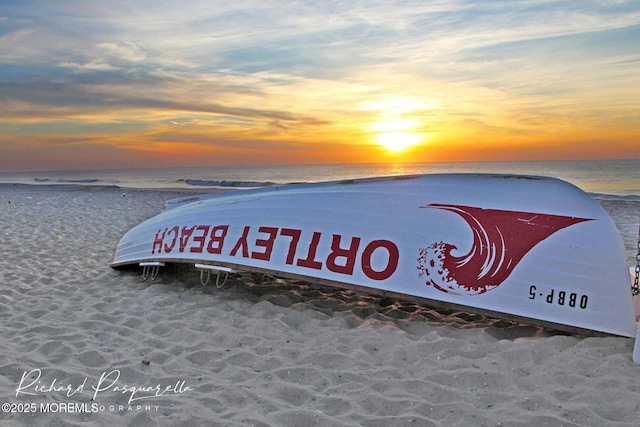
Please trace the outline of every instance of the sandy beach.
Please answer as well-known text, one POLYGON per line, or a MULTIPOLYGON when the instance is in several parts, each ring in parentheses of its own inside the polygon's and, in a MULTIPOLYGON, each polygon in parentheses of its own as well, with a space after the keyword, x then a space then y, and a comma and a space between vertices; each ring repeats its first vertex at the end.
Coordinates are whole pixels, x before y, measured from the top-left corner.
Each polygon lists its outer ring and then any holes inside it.
MULTIPOLYGON (((3 405, 0 425, 92 426, 96 425, 175 426, 575 426, 640 426, 640 367, 632 362, 633 339, 610 337, 577 337, 535 327, 453 311, 438 311, 419 305, 244 273, 222 290, 202 286, 196 269, 143 282, 139 274, 116 271, 108 267, 119 239, 131 227, 161 211, 165 200, 183 195, 179 192, 129 190, 105 187, 0 185, 0 320, 0 394, 3 405)), ((605 209, 616 203, 616 223, 633 235, 637 226, 638 202, 602 202, 605 209)))

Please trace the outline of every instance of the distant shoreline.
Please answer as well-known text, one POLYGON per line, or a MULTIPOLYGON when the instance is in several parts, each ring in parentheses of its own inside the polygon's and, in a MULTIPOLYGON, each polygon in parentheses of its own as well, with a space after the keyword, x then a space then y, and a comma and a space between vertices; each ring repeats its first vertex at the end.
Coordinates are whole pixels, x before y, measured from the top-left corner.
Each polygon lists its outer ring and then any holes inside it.
POLYGON ((241 189, 209 188, 207 187, 197 188, 163 187, 146 188, 119 186, 115 185, 89 184, 85 184, 71 183, 67 184, 61 183, 0 183, 0 189, 9 188, 38 188, 42 189, 53 188, 57 189, 96 190, 102 190, 111 189, 121 191, 139 191, 150 192, 173 193, 202 194, 208 194, 232 191, 241 189))

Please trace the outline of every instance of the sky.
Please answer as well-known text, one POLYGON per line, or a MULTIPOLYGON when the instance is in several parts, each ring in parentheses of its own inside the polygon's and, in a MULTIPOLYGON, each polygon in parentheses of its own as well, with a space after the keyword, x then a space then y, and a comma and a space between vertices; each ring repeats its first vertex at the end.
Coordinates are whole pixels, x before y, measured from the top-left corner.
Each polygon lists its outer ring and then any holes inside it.
POLYGON ((289 1, 94 1, 4 0, 0 3, 0 171, 90 169, 232 165, 628 158, 640 158, 640 1, 576 0, 289 1))

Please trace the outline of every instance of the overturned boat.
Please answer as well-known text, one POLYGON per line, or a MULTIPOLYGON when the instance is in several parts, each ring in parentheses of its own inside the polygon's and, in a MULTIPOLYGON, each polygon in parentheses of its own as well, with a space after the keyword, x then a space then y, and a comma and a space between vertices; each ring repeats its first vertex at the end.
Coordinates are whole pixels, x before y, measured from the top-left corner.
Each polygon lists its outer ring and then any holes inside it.
POLYGON ((574 333, 600 333, 631 337, 636 335, 633 303, 624 246, 615 225, 603 208, 579 188, 558 179, 530 176, 471 174, 444 174, 362 179, 309 184, 296 184, 189 197, 167 201, 165 211, 130 230, 120 241, 111 267, 142 266, 144 273, 154 275, 167 263, 188 263, 208 274, 226 274, 239 270, 263 273, 415 301, 536 324, 574 333))

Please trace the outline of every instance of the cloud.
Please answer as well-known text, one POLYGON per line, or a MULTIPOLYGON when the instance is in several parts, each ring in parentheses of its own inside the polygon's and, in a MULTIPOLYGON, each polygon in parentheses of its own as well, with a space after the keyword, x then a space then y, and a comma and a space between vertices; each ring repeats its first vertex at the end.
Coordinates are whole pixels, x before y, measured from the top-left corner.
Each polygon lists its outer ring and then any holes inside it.
POLYGON ((134 62, 132 63, 141 62, 147 60, 149 56, 149 52, 139 43, 135 43, 129 42, 125 44, 119 44, 111 42, 104 42, 96 45, 96 48, 102 50, 107 55, 118 59, 124 62, 134 62))
POLYGON ((100 62, 95 60, 88 63, 82 64, 71 62, 63 62, 58 65, 64 68, 68 68, 77 72, 107 71, 117 71, 123 69, 104 62, 100 62))
MULTIPOLYGON (((266 133, 324 126, 329 125, 330 121, 323 117, 315 117, 302 111, 294 112, 289 105, 274 101, 259 88, 265 88, 262 79, 235 79, 227 74, 218 77, 202 76, 198 79, 166 76, 150 76, 134 79, 118 73, 104 77, 91 76, 66 82, 33 81, 15 82, 0 82, 0 101, 4 105, 3 120, 13 122, 14 133, 37 130, 33 123, 41 123, 39 131, 48 126, 53 130, 71 132, 76 127, 90 132, 90 125, 97 132, 115 132, 132 129, 130 125, 120 123, 137 122, 136 127, 154 127, 163 122, 170 122, 183 128, 186 121, 191 126, 207 127, 207 132, 238 132, 244 136, 249 132, 266 133), (56 126, 56 122, 68 124, 64 126, 56 126), (104 127, 104 123, 112 123, 110 127, 104 127)), ((268 75, 263 78, 273 80, 273 76, 268 75)))

